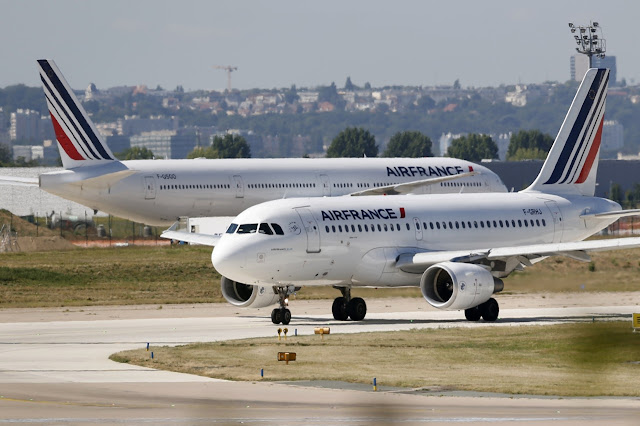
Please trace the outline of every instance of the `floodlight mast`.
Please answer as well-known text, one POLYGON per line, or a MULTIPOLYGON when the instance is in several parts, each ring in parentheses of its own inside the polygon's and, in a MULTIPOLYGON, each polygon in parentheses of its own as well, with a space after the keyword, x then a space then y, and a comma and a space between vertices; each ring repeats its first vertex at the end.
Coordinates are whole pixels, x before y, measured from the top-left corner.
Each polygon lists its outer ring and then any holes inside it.
POLYGON ((590 22, 589 26, 577 26, 572 23, 568 24, 571 32, 574 36, 577 45, 576 50, 579 53, 587 55, 589 59, 589 68, 592 68, 592 57, 594 56, 601 58, 605 58, 606 42, 602 35, 602 29, 598 22, 590 22))

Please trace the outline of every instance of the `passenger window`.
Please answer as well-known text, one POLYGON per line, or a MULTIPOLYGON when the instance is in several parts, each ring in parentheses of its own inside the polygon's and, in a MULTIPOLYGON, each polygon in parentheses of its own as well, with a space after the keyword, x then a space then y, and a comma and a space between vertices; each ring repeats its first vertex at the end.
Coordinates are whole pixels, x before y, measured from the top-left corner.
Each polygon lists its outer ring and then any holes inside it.
POLYGON ((493 224, 494 228, 497 228, 497 224, 495 220, 494 219, 493 224))
POLYGON ((474 227, 477 228, 478 228, 478 222, 476 221, 474 221, 474 227))
POLYGON ((238 228, 237 234, 243 234, 256 233, 256 232, 258 228, 258 224, 257 223, 255 224, 241 224, 238 228))
POLYGON ((505 227, 503 225, 503 221, 501 220, 499 220, 499 224, 501 228, 505 227))
POLYGON ((354 232, 355 232, 355 226, 353 225, 351 225, 351 231, 354 232))
POLYGON ((516 227, 515 220, 512 220, 511 223, 513 228, 515 228, 516 227))
POLYGON ((433 222, 430 222, 430 227, 433 231, 434 227, 433 222))
POLYGON ((378 223, 377 227, 379 232, 383 231, 382 230, 380 223, 379 225, 378 223))
POLYGON ((421 228, 420 223, 418 222, 416 222, 416 227, 419 231, 421 228))
POLYGON ((451 221, 448 222, 449 228, 449 229, 453 229, 453 225, 451 221))
POLYGON ((443 221, 442 224, 443 229, 447 229, 446 222, 443 221))
POLYGON ((342 232, 342 226, 340 225, 338 226, 339 232, 342 232))
POLYGON ((542 219, 542 225, 545 226, 546 226, 546 222, 545 219, 542 219))
POLYGON ((486 227, 484 225, 484 221, 480 221, 480 225, 482 229, 483 228, 486 227))
POLYGON ((440 223, 438 222, 436 222, 436 226, 439 231, 440 228, 440 223))
POLYGON ((236 230, 238 227, 238 225, 234 223, 232 223, 228 228, 226 232, 226 233, 231 234, 233 234, 236 230))
POLYGON ((335 234, 336 230, 335 226, 332 226, 332 232, 334 232, 335 234))
POLYGON ((259 226, 259 233, 269 235, 273 235, 273 232, 267 223, 261 223, 259 226))
POLYGON ((457 220, 455 223, 456 229, 459 229, 459 223, 457 220))
POLYGON ((407 222, 406 224, 406 227, 408 231, 410 230, 410 226, 407 222))
POLYGON ((346 224, 344 228, 345 232, 347 232, 348 234, 349 230, 349 226, 347 225, 346 224))
POLYGON ((487 228, 491 228, 491 221, 488 220, 486 224, 487 224, 487 228))
POLYGON ((462 228, 465 229, 465 225, 464 221, 461 221, 462 228))
POLYGON ((540 222, 539 219, 536 219, 536 226, 540 227, 538 226, 540 226, 540 222))
POLYGON ((522 227, 522 225, 521 220, 518 220, 518 227, 522 227))
POLYGON ((388 229, 387 224, 385 224, 383 225, 384 229, 385 232, 389 230, 388 229))
POLYGON ((328 234, 330 232, 328 224, 326 227, 325 225, 325 230, 328 234))
MULTIPOLYGON (((359 223, 358 227, 358 231, 361 232, 362 232, 362 227, 359 223)), ((366 225, 365 226, 366 228, 366 225)))
POLYGON ((529 226, 527 221, 525 218, 524 223, 525 227, 528 227, 529 226))

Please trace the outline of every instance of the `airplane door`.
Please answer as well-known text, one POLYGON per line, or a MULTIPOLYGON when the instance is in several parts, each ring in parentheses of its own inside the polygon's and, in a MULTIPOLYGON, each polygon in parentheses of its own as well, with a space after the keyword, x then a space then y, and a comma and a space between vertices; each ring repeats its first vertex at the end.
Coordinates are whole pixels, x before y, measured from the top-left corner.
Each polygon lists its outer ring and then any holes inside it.
POLYGON ((420 221, 418 218, 413 218, 414 225, 416 236, 416 240, 421 241, 423 238, 423 233, 420 221))
POLYGON ((144 178, 145 194, 145 199, 155 199, 156 193, 156 189, 155 180, 153 176, 145 176, 144 178))
POLYGON ((320 242, 319 231, 317 223, 311 212, 309 208, 298 208, 294 210, 296 210, 300 217, 307 235, 307 253, 320 253, 320 242))
POLYGON ((552 201, 545 201, 545 203, 551 212, 553 218, 554 232, 553 243, 561 242, 562 240, 563 230, 562 215, 560 210, 556 202, 552 201))
POLYGON ((323 189, 323 196, 331 196, 330 185, 329 179, 328 175, 324 174, 321 174, 320 177, 323 189))
POLYGON ((236 198, 244 198, 244 186, 242 178, 240 175, 234 175, 233 177, 234 183, 236 187, 236 198))

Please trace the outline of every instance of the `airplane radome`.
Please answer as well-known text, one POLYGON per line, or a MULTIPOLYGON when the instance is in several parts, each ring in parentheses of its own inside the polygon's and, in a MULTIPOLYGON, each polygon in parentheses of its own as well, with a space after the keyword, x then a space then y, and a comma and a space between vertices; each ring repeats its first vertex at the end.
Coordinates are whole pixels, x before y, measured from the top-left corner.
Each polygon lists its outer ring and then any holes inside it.
MULTIPOLYGON (((92 208, 135 221, 159 226, 172 224, 180 217, 234 216, 251 206, 270 200, 297 197, 322 197, 346 195, 395 194, 401 193, 506 192, 506 188, 497 175, 485 167, 467 161, 450 158, 433 158, 275 159, 241 159, 145 160, 117 161, 53 61, 39 59, 40 76, 55 132, 61 157, 65 170, 44 174, 31 182, 46 191, 92 208)), ((11 182, 11 178, 0 178, 0 181, 11 182)))
POLYGON ((493 321, 498 318, 499 306, 493 295, 504 288, 503 280, 512 273, 556 254, 589 261, 588 252, 640 246, 640 238, 583 241, 622 216, 638 215, 638 210, 622 211, 616 202, 594 196, 597 167, 609 74, 607 69, 589 69, 583 80, 539 175, 530 187, 517 193, 448 194, 286 199, 272 201, 252 207, 241 213, 215 245, 211 261, 222 276, 222 291, 228 302, 241 307, 262 307, 278 303, 271 316, 273 323, 289 323, 288 295, 301 286, 328 285, 339 289, 343 295, 334 300, 332 311, 336 320, 363 320, 366 314, 366 301, 351 294, 360 287, 419 287, 428 304, 439 309, 464 310, 466 319, 493 321))

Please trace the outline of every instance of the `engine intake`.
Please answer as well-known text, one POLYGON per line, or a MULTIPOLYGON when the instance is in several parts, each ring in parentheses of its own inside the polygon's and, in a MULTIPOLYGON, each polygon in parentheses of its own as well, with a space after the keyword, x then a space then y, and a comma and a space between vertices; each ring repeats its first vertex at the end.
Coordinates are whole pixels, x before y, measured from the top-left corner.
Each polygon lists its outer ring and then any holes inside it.
POLYGON ((231 304, 238 307, 247 308, 260 308, 269 306, 278 303, 279 299, 278 295, 275 293, 271 287, 249 285, 237 282, 223 276, 221 279, 221 289, 223 297, 231 304))
POLYGON ((493 277, 489 271, 479 265, 450 262, 444 262, 432 266, 423 273, 420 284, 421 292, 428 303, 435 308, 446 310, 458 310, 471 308, 479 305, 489 300, 494 293, 501 291, 504 287, 502 280, 493 277))

